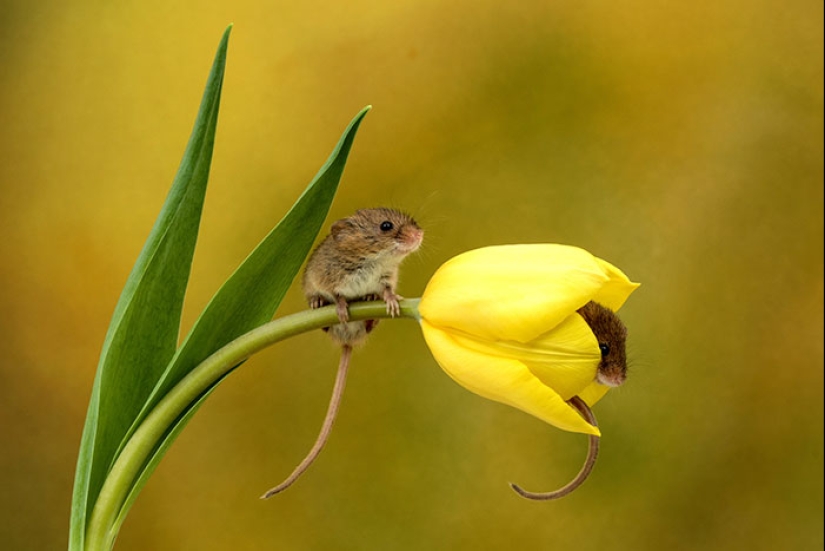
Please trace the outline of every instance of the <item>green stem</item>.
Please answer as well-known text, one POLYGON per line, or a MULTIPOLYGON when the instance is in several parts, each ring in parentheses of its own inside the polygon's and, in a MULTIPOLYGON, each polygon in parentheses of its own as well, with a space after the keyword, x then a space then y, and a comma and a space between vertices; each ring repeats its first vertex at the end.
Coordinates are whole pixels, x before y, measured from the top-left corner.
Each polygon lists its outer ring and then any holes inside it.
MULTIPOLYGON (((189 406, 236 366, 255 353, 277 342, 302 333, 333 325, 338 321, 334 305, 318 309, 304 311, 273 320, 235 339, 211 355, 186 375, 156 406, 137 429, 122 450, 107 476, 93 509, 86 533, 86 551, 108 551, 113 547, 119 526, 117 518, 135 480, 153 451, 172 425, 189 406)), ((354 303, 349 309, 350 319, 354 321, 389 317, 384 302, 354 303)), ((400 300, 401 317, 418 319, 418 299, 400 300)))

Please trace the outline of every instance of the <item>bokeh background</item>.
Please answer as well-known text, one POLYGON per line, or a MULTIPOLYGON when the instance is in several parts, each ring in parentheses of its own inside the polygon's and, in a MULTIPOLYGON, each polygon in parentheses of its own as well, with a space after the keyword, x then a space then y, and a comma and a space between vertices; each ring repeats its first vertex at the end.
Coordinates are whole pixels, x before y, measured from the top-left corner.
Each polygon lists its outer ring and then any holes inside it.
MULTIPOLYGON (((427 231, 425 250, 405 264, 400 291, 417 297, 439 263, 468 248, 501 243, 560 242, 581 246, 616 264, 643 285, 621 312, 630 332, 631 379, 596 408, 604 434, 601 458, 586 486, 561 502, 529 503, 507 489, 511 480, 540 491, 560 486, 579 469, 587 441, 467 392, 439 370, 412 321, 386 322, 356 356, 339 421, 321 458, 295 487, 266 503, 256 498, 288 473, 314 440, 328 400, 338 353, 321 333, 294 338, 251 359, 208 400, 162 462, 125 521, 117 550, 378 549, 822 549, 823 537, 823 3, 816 1, 584 2, 570 1, 225 2, 3 2, 2 112, 0 338, 0 540, 4 549, 62 549, 66 546, 75 459, 98 356, 116 300, 168 190, 187 140, 216 46, 226 25, 234 22, 212 174, 183 322, 186 331, 218 286, 291 205, 328 155, 350 118, 366 104, 375 105, 360 129, 330 220, 364 206, 391 205, 413 212, 427 231)), ((281 314, 305 307, 296 287, 281 306, 281 314)))

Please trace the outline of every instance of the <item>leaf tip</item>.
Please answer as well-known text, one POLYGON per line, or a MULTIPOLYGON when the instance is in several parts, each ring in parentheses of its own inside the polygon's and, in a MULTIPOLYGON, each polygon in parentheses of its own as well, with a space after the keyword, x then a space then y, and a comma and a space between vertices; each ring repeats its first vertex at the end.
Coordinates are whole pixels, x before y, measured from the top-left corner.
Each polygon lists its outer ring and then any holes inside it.
POLYGON ((360 110, 351 121, 347 133, 351 129, 356 130, 367 113, 372 109, 372 105, 367 105, 360 110))
POLYGON ((372 105, 370 104, 371 105, 367 105, 360 110, 356 115, 353 120, 355 121, 359 121, 364 118, 365 115, 372 109, 372 105))
POLYGON ((230 35, 234 25, 234 23, 230 23, 225 29, 221 37, 218 49, 220 53, 222 51, 224 56, 227 48, 230 35))

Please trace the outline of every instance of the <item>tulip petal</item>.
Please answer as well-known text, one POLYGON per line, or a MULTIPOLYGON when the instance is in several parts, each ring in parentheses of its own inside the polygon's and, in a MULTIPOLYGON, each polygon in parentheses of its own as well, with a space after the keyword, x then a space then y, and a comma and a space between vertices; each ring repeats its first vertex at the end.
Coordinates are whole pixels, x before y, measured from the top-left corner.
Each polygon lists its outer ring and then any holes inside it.
POLYGON ((635 288, 620 271, 581 248, 555 244, 535 244, 531 245, 511 245, 481 248, 458 255, 441 266, 427 285, 419 306, 422 317, 435 326, 456 329, 484 338, 527 342, 550 330, 604 289, 605 300, 619 304, 635 288))
POLYGON ((581 316, 574 314, 563 321, 553 329, 533 340, 523 343, 516 341, 489 341, 450 331, 452 337, 456 344, 482 353, 486 355, 510 358, 523 363, 542 383, 551 388, 565 400, 569 400, 595 380, 597 369, 601 356, 597 341, 591 329, 581 316))
POLYGON ((594 381, 589 385, 585 389, 578 393, 578 395, 587 405, 591 407, 605 395, 611 387, 602 384, 597 381, 594 381))
POLYGON ((544 383, 523 363, 514 359, 497 355, 489 355, 458 343, 452 335, 434 326, 424 319, 421 323, 422 331, 429 347, 438 363, 450 377, 469 390, 479 395, 517 408, 561 429, 581 433, 599 435, 599 430, 588 423, 556 392, 544 383))
POLYGON ((589 326, 580 315, 574 314, 566 319, 552 330, 529 343, 532 350, 557 350, 553 357, 548 357, 542 361, 524 361, 530 369, 545 385, 550 386, 566 400, 578 394, 595 380, 598 367, 601 360, 601 353, 598 342, 589 326))
POLYGON ((621 270, 608 262, 594 256, 595 261, 601 266, 608 279, 605 285, 590 299, 616 312, 622 306, 629 296, 640 284, 632 282, 629 279, 621 270))

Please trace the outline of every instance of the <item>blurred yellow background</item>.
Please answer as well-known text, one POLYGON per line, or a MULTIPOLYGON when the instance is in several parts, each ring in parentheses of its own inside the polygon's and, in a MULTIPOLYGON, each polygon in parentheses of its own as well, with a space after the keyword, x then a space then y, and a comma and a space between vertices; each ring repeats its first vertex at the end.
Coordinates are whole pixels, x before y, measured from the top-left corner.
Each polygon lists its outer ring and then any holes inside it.
MULTIPOLYGON (((118 295, 168 191, 188 137, 215 49, 226 25, 234 22, 212 173, 182 328, 187 329, 219 285, 293 203, 360 107, 372 103, 354 146, 330 220, 364 206, 391 205, 411 211, 427 230, 424 250, 404 266, 400 292, 417 297, 439 263, 466 249, 500 243, 559 242, 578 245, 616 264, 642 286, 621 311, 630 333, 631 378, 595 408, 605 437, 595 473, 579 491, 559 502, 531 503, 514 495, 507 481, 544 491, 565 483, 580 467, 587 440, 465 391, 440 371, 411 321, 385 322, 356 357, 338 423, 319 461, 293 488, 265 503, 257 497, 291 471, 315 439, 328 400, 338 353, 320 332, 293 339, 256 356, 222 384, 175 443, 129 514, 116 550, 330 549, 340 550, 499 549, 821 549, 823 544, 823 2, 513 2, 225 2, 4 2, 0 223, 2 228, 0 411, 0 540, 4 549, 65 549, 77 449, 100 348, 118 295)), ((280 308, 283 314, 305 307, 295 287, 280 308)))

